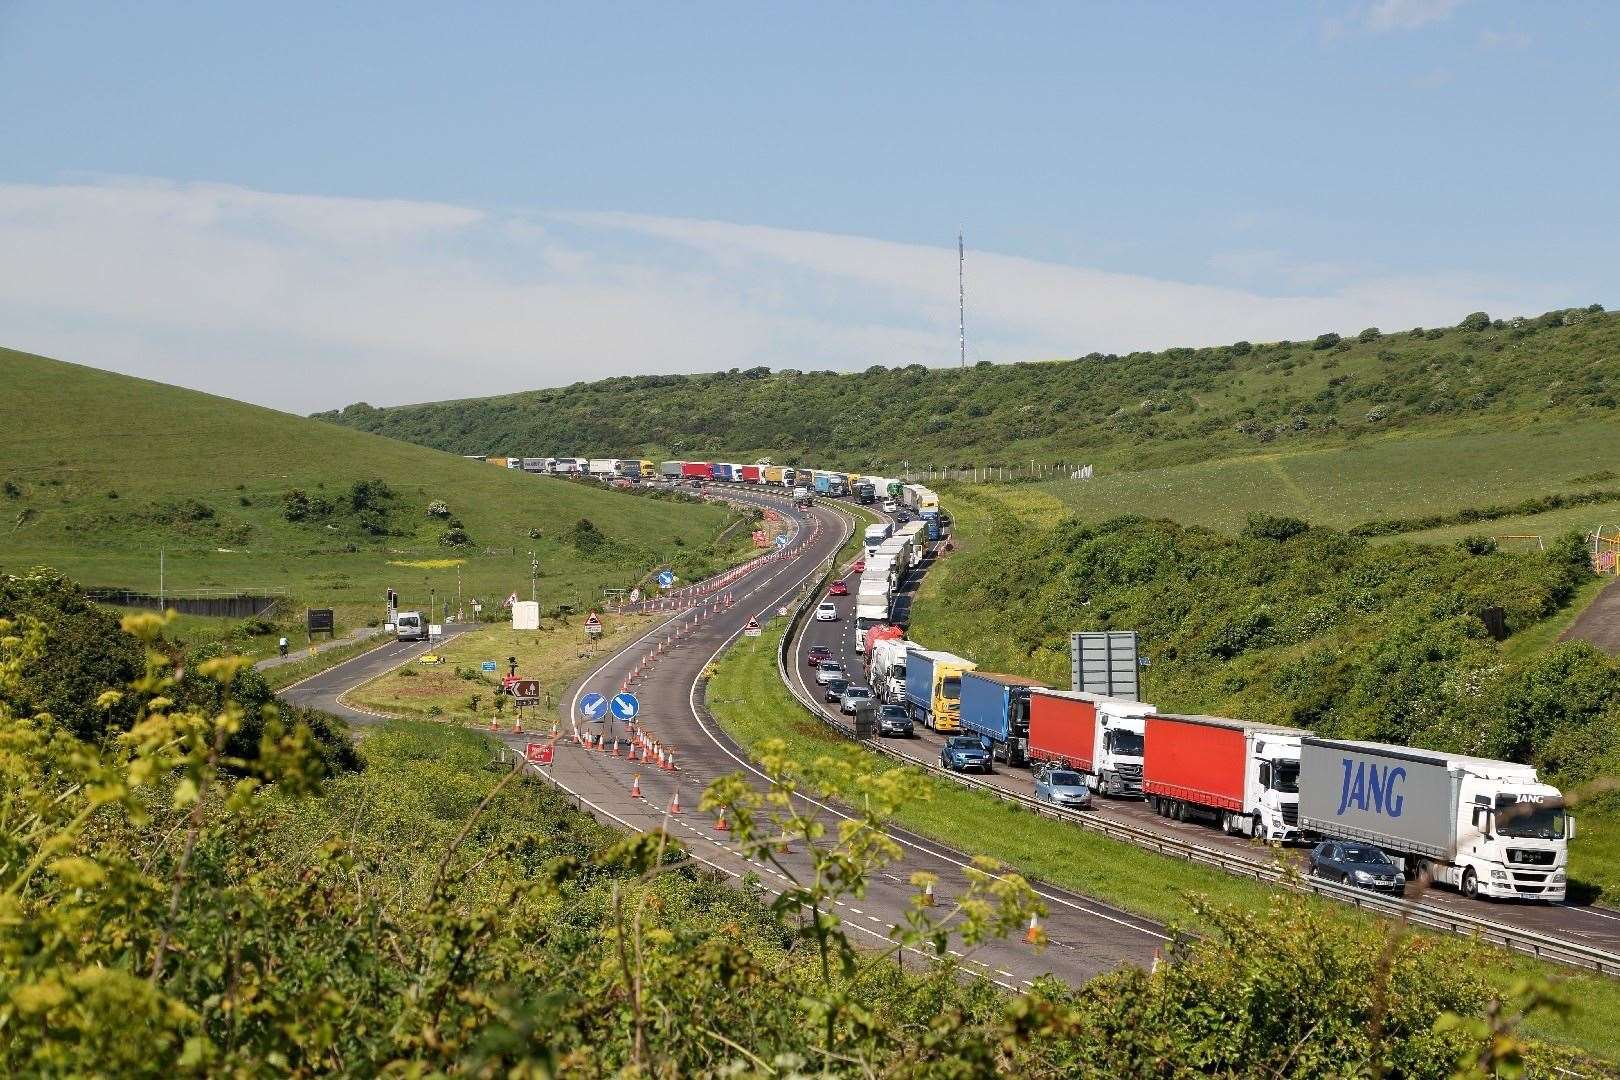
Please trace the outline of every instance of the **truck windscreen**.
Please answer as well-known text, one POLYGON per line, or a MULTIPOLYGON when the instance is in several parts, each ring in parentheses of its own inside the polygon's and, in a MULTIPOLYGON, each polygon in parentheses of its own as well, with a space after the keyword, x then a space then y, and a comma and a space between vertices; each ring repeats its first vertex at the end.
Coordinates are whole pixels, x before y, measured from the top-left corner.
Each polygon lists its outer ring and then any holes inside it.
POLYGON ((1108 739, 1108 744, 1111 751, 1115 754, 1126 756, 1139 756, 1143 755, 1144 739, 1142 734, 1124 730, 1117 730, 1109 732, 1108 739))
POLYGON ((1300 763, 1292 761, 1274 762, 1272 773, 1272 789, 1284 793, 1299 793, 1299 783, 1300 763))
POLYGON ((960 699, 961 681, 959 677, 947 677, 942 684, 942 695, 945 699, 954 701, 960 699))
POLYGON ((1565 815, 1562 805, 1547 805, 1518 801, 1512 795, 1498 795, 1496 801, 1496 831, 1503 836, 1515 838, 1562 839, 1565 834, 1565 815))

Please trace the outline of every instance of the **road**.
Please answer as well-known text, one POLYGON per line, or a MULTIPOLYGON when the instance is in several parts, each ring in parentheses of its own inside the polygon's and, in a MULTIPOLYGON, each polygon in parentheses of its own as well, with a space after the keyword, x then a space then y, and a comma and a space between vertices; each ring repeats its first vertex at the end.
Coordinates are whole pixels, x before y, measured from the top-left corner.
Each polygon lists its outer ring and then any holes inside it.
MULTIPOLYGON (((1423 899, 1425 904, 1611 951, 1620 950, 1620 912, 1572 903, 1551 905, 1517 902, 1471 901, 1448 889, 1436 888, 1423 899)), ((846 597, 823 597, 837 604, 840 617, 836 622, 808 621, 792 648, 794 659, 789 676, 810 691, 811 700, 820 701, 804 657, 811 646, 822 645, 831 648, 857 682, 865 682, 865 659, 855 652, 853 606, 859 575, 845 574, 851 595, 846 597)), ((1194 822, 1177 822, 1158 816, 1141 801, 1099 798, 1093 813, 1198 844, 1231 850, 1252 859, 1266 857, 1267 847, 1194 822)), ((937 766, 944 737, 919 726, 915 739, 886 739, 886 744, 912 760, 937 766)), ((1034 778, 1028 769, 997 765, 994 773, 981 778, 999 788, 1033 797, 1034 778)), ((895 602, 892 616, 903 624, 909 622, 910 607, 917 588, 932 563, 932 555, 908 578, 895 602)), ((837 716, 836 706, 824 705, 827 714, 837 716)), ((1297 848, 1289 857, 1300 857, 1297 848)))
MULTIPOLYGON (((628 681, 642 703, 642 729, 674 752, 677 772, 559 740, 548 779, 599 816, 632 831, 670 830, 697 859, 734 880, 755 882, 769 896, 789 885, 780 870, 744 859, 729 833, 716 832, 714 815, 696 810, 702 790, 717 777, 741 771, 763 792, 767 781, 751 768, 746 753, 715 725, 702 703, 700 681, 707 666, 741 633, 751 616, 768 617, 794 600, 805 582, 818 576, 843 539, 844 518, 822 505, 800 512, 781 499, 750 493, 728 493, 730 497, 773 508, 795 524, 794 540, 782 553, 761 561, 698 607, 650 619, 648 633, 577 682, 565 696, 557 720, 563 735, 575 730, 578 699, 589 691, 614 694, 628 681), (631 784, 638 777, 642 798, 631 797, 631 784), (668 812, 677 791, 681 813, 668 812)), ((965 969, 1006 988, 1018 991, 1047 973, 1075 984, 1125 963, 1148 965, 1169 936, 1159 925, 1073 892, 1036 883, 1049 914, 1042 922, 1048 945, 1039 951, 1019 938, 967 948, 953 936, 949 949, 965 969)), ((837 909, 853 941, 886 946, 890 927, 903 922, 912 897, 911 874, 924 870, 937 876, 936 896, 941 907, 966 890, 971 856, 903 830, 888 829, 904 855, 877 874, 864 896, 846 898, 837 909)), ((301 682, 283 692, 287 700, 328 710, 362 726, 379 719, 338 702, 340 694, 424 650, 422 645, 389 645, 301 682)), ((790 872, 803 875, 810 867, 803 851, 782 857, 790 872)), ((611 744, 627 749, 623 725, 604 725, 611 744)), ((534 736, 502 734, 501 740, 519 753, 534 736)), ((837 806, 808 799, 823 816, 841 815, 837 806)), ((925 958, 912 952, 908 958, 919 965, 925 958)))

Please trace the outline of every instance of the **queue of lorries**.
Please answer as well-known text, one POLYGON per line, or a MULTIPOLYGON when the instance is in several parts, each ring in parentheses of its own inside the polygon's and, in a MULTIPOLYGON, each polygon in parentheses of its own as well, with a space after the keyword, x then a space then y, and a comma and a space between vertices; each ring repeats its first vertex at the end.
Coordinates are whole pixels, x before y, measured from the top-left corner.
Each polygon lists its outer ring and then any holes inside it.
POLYGON ((992 771, 996 761, 1037 771, 1037 793, 1059 804, 1086 808, 1094 796, 1144 800, 1159 814, 1180 821, 1204 821, 1230 833, 1285 843, 1312 842, 1312 870, 1385 891, 1401 891, 1375 863, 1355 861, 1383 848, 1408 878, 1422 874, 1471 896, 1563 901, 1567 888, 1568 842, 1575 830, 1558 788, 1540 782, 1533 766, 1387 744, 1322 738, 1302 729, 1222 717, 1167 712, 1148 702, 1051 687, 1026 676, 980 671, 972 660, 907 640, 902 627, 889 621, 894 591, 923 557, 926 543, 915 531, 868 527, 856 609, 855 649, 865 658, 868 684, 879 705, 905 709, 912 721, 947 736, 940 760, 947 769, 992 771))

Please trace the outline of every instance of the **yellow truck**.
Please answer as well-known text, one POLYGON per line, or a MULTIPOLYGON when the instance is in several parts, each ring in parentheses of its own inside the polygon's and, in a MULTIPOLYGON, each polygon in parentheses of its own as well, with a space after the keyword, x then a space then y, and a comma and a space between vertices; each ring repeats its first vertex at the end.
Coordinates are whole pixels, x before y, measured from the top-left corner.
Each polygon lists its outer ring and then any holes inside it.
POLYGON ((976 663, 950 653, 924 649, 913 642, 907 652, 905 666, 906 704, 914 720, 935 731, 954 732, 960 729, 960 702, 962 677, 965 672, 976 670, 976 663))

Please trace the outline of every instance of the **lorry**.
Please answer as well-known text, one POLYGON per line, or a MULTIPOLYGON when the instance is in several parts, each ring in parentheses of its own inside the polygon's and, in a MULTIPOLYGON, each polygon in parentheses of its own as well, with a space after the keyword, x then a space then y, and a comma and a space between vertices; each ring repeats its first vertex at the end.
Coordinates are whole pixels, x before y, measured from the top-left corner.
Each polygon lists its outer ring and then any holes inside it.
POLYGON ((847 486, 845 478, 840 474, 830 473, 822 471, 816 471, 812 474, 815 491, 821 495, 833 497, 841 497, 847 495, 847 486))
POLYGON ((549 470, 549 466, 553 459, 538 457, 532 458, 527 457, 520 459, 522 471, 534 473, 545 472, 549 470))
POLYGON ((711 463, 698 461, 682 461, 681 477, 690 480, 710 480, 713 476, 711 463))
POLYGON ((962 674, 977 667, 973 662, 947 652, 926 650, 912 642, 906 656, 906 702, 914 720, 936 731, 955 732, 960 728, 960 698, 962 674))
POLYGON ((762 470, 760 466, 754 465, 742 465, 737 467, 740 474, 740 481, 746 483, 758 484, 762 482, 762 470))
POLYGON ((1215 716, 1152 713, 1145 719, 1142 787, 1148 803, 1160 814, 1182 821, 1201 820, 1218 825, 1227 833, 1286 843, 1300 840, 1299 805, 1300 740, 1306 731, 1215 716))
POLYGON ((884 541, 888 539, 892 531, 892 526, 886 522, 867 526, 864 531, 863 538, 866 556, 870 557, 875 554, 884 541))
POLYGON ((644 474, 641 459, 619 459, 617 466, 617 475, 629 479, 641 479, 644 474))
POLYGON ((871 505, 875 499, 875 486, 865 479, 856 482, 853 486, 854 494, 858 502, 863 505, 871 505))
POLYGON ((674 480, 683 477, 683 461, 664 461, 659 464, 659 473, 665 480, 674 480))
POLYGON ((586 470, 588 460, 571 457, 557 457, 551 467, 553 472, 560 475, 572 475, 583 474, 586 470))
POLYGON ((780 466, 768 465, 761 468, 762 483, 780 485, 786 483, 785 474, 789 471, 780 466))
POLYGON ((733 467, 730 463, 716 462, 710 464, 710 479, 723 482, 729 482, 733 480, 733 467))
POLYGON ((1469 897, 1514 898, 1560 903, 1566 898, 1568 843, 1574 834, 1574 819, 1567 814, 1560 790, 1540 781, 1533 766, 1392 745, 1301 737, 1300 824, 1307 833, 1374 844, 1395 858, 1409 879, 1421 876, 1456 888, 1469 897))
MULTIPOLYGON (((873 691, 885 704, 905 704, 907 683, 906 668, 907 655, 911 644, 900 634, 874 638, 868 665, 868 682, 873 691)), ((874 635, 879 628, 873 627, 874 635)))
POLYGON ((904 638, 904 629, 898 625, 890 623, 877 623, 866 629, 863 641, 857 651, 863 655, 869 655, 879 642, 888 638, 904 638))
POLYGON ((619 465, 619 459, 588 459, 586 466, 586 472, 593 477, 600 478, 618 475, 619 465))
POLYGON ((1045 684, 1027 677, 975 670, 963 673, 961 683, 960 718, 962 731, 980 736, 987 745, 992 761, 999 760, 1014 766, 1022 766, 1028 761, 1029 703, 1031 689, 1045 684))
POLYGON ((890 615, 892 594, 883 580, 870 580, 862 578, 856 594, 854 611, 856 623, 855 642, 857 653, 864 650, 866 632, 871 626, 888 621, 890 615))
POLYGON ((924 524, 928 540, 932 542, 940 539, 942 535, 941 516, 937 509, 922 510, 921 519, 924 524))
POLYGON ((927 541, 925 521, 913 520, 900 527, 894 535, 907 538, 910 542, 910 550, 909 567, 914 568, 921 564, 925 555, 927 541))
POLYGON ((908 538, 901 536, 891 536, 880 545, 875 553, 868 558, 868 562, 888 560, 892 567, 893 588, 898 589, 903 582, 910 568, 911 542, 908 538))
POLYGON ((1031 762, 1060 764, 1082 774, 1090 790, 1111 796, 1141 796, 1145 718, 1155 707, 1147 703, 1078 691, 1032 688, 1030 697, 1028 758, 1031 762))
POLYGON ((896 565, 892 556, 880 548, 878 552, 866 558, 861 581, 882 579, 891 593, 899 587, 900 579, 900 568, 896 565))

